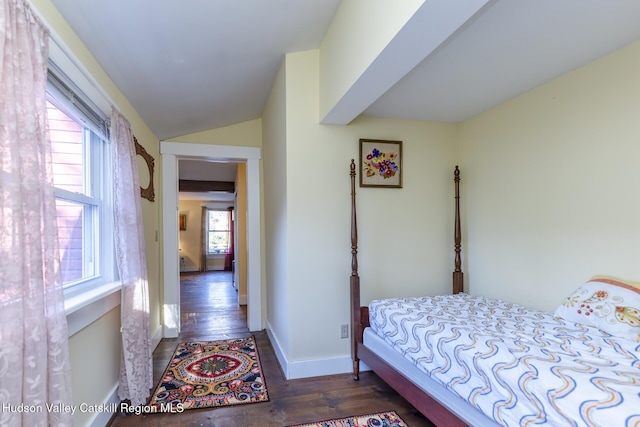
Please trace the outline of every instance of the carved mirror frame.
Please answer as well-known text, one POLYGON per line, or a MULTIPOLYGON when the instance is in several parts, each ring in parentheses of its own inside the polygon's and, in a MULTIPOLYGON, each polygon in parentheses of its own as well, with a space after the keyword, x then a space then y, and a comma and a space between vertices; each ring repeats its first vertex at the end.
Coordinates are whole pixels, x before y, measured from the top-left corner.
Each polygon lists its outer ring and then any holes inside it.
POLYGON ((153 181, 154 175, 154 159, 146 150, 143 146, 139 144, 136 137, 134 135, 133 139, 134 139, 136 154, 142 157, 145 161, 147 165, 149 173, 149 184, 144 188, 141 182, 141 196, 153 202, 155 198, 155 194, 153 181))

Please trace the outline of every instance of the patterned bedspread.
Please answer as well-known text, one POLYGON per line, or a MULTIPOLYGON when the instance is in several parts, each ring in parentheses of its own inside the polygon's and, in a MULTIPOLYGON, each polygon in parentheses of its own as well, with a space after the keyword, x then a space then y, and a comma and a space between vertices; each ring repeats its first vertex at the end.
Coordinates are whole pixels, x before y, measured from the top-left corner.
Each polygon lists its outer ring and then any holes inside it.
POLYGON ((422 370, 502 425, 509 426, 528 426, 542 424, 553 426, 640 426, 640 344, 629 340, 616 338, 598 329, 564 321, 550 314, 497 300, 463 294, 417 298, 377 300, 370 303, 370 323, 375 332, 422 370))

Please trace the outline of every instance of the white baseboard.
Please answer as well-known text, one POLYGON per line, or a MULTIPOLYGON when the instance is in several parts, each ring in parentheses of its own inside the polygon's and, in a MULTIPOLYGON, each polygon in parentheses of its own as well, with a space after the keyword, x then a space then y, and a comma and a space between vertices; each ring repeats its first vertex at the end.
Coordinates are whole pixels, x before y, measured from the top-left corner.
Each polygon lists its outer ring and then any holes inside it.
POLYGON ((265 329, 276 357, 282 370, 285 375, 285 378, 287 378, 287 374, 286 367, 288 363, 284 354, 281 346, 278 340, 275 336, 271 326, 267 318, 266 325, 265 329))
POLYGON ((106 427, 115 412, 110 410, 115 408, 116 412, 119 406, 120 402, 118 395, 118 384, 116 384, 109 395, 108 395, 106 400, 103 404, 104 411, 96 412, 92 419, 91 419, 87 425, 91 427, 106 427))
POLYGON ((238 298, 238 304, 241 305, 247 305, 248 301, 247 295, 240 295, 239 293, 238 298))
POLYGON ((155 332, 153 334, 151 338, 151 351, 153 352, 159 344, 162 338, 163 338, 162 334, 163 330, 163 326, 159 325, 155 332))
MULTIPOLYGON (((266 326, 266 331, 271 343, 278 361, 284 374, 286 379, 295 379, 349 373, 353 373, 353 363, 350 355, 345 356, 297 361, 289 362, 285 354, 267 319, 266 326)), ((361 372, 369 369, 361 363, 361 372)))

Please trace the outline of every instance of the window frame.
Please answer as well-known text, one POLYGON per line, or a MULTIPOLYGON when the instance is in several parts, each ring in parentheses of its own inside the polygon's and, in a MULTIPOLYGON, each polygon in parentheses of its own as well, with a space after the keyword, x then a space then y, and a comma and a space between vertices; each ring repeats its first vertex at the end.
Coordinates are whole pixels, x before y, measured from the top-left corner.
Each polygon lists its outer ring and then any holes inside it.
POLYGON ((225 209, 207 208, 207 241, 206 247, 207 255, 212 256, 225 256, 229 254, 231 249, 232 225, 230 221, 227 221, 228 228, 223 230, 215 229, 210 229, 210 213, 215 212, 222 212, 229 216, 229 210, 225 209), (228 237, 227 239, 228 241, 226 251, 222 252, 210 252, 211 233, 227 233, 228 237))
POLYGON ((91 230, 83 228, 83 242, 90 240, 92 244, 92 259, 94 271, 92 275, 63 285, 65 300, 65 309, 68 315, 119 290, 122 286, 119 282, 115 257, 115 248, 113 236, 113 208, 111 162, 111 143, 108 134, 108 119, 106 114, 93 105, 79 89, 70 87, 74 85, 50 60, 46 90, 47 101, 81 126, 83 131, 84 160, 87 166, 83 183, 91 187, 82 194, 53 186, 55 198, 90 207, 92 212, 87 214, 92 222, 91 230))

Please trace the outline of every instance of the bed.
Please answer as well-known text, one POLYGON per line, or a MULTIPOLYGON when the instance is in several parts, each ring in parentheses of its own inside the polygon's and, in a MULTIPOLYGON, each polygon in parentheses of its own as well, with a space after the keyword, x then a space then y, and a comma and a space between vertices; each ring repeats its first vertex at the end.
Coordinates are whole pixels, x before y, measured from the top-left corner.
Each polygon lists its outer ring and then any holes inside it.
POLYGON ((640 426, 640 284, 606 276, 595 276, 565 299, 554 313, 539 311, 503 301, 464 294, 461 266, 460 194, 460 172, 457 165, 454 172, 455 193, 454 264, 452 294, 410 298, 397 298, 373 301, 367 306, 360 306, 360 278, 358 274, 358 238, 356 206, 355 161, 350 166, 352 204, 351 223, 351 275, 350 279, 353 377, 359 379, 360 361, 365 364, 437 426, 510 426, 515 425, 640 426))

